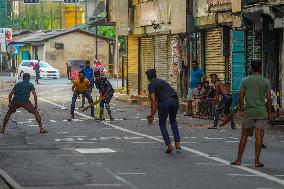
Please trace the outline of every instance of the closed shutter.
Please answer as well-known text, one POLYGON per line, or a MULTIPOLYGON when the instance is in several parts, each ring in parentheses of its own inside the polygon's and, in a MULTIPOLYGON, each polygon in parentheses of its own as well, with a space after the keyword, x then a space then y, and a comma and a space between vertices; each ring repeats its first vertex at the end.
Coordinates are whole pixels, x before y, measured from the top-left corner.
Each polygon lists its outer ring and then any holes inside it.
POLYGON ((128 46, 127 53, 127 62, 128 60, 127 66, 128 88, 129 94, 138 94, 138 37, 132 36, 128 36, 128 43, 127 48, 128 46))
POLYGON ((143 92, 147 92, 148 90, 148 86, 149 82, 145 73, 148 69, 154 68, 154 59, 153 46, 153 41, 152 37, 147 37, 145 38, 141 38, 141 63, 140 61, 141 76, 140 91, 143 92))
POLYGON ((168 72, 168 54, 167 39, 167 35, 163 35, 161 36, 155 36, 154 42, 155 50, 155 68, 157 73, 157 77, 164 80, 167 80, 168 72))
POLYGON ((225 79, 225 58, 223 55, 222 35, 222 31, 221 27, 216 29, 210 30, 206 32, 205 41, 205 49, 206 47, 205 54, 205 62, 206 60, 205 67, 207 77, 211 74, 217 74, 220 80, 224 81, 225 79))
POLYGON ((173 41, 177 41, 177 36, 175 35, 171 36, 168 36, 168 78, 167 80, 172 87, 177 91, 178 91, 178 74, 175 74, 173 71, 173 64, 172 49, 173 51, 172 47, 172 43, 173 41))
POLYGON ((245 76, 246 72, 245 65, 246 60, 245 59, 245 35, 244 31, 239 30, 233 30, 231 33, 232 39, 231 44, 232 54, 231 52, 232 60, 232 91, 238 91, 240 86, 241 81, 245 76))

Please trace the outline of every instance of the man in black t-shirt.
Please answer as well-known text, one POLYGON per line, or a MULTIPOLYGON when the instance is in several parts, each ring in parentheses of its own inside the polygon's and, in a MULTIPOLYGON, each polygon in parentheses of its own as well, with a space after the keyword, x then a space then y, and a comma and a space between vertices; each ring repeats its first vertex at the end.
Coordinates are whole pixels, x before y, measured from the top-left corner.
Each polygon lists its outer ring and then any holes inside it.
POLYGON ((165 81, 157 78, 156 71, 155 69, 151 69, 146 72, 147 77, 150 82, 148 86, 149 94, 151 102, 151 114, 147 118, 149 125, 153 125, 154 115, 158 109, 159 120, 159 124, 162 135, 166 145, 168 146, 166 153, 170 153, 174 150, 166 127, 167 119, 169 116, 171 127, 174 137, 176 149, 181 149, 180 144, 180 139, 179 132, 176 120, 176 115, 178 111, 179 107, 179 102, 177 94, 173 88, 165 81))

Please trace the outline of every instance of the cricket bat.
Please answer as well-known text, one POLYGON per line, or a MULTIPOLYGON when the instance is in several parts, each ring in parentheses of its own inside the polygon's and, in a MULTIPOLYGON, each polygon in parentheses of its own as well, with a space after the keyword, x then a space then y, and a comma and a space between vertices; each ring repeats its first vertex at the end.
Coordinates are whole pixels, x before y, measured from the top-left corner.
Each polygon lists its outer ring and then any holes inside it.
POLYGON ((96 101, 93 103, 87 106, 82 109, 83 112, 90 108, 93 108, 91 107, 96 106, 96 110, 97 110, 97 106, 96 105, 100 103, 101 99, 100 101, 100 98, 97 99, 96 97, 96 101))
POLYGON ((232 120, 236 112, 237 113, 239 110, 239 106, 235 107, 231 110, 231 112, 230 113, 223 122, 219 124, 219 127, 221 127, 225 126, 228 122, 232 120))

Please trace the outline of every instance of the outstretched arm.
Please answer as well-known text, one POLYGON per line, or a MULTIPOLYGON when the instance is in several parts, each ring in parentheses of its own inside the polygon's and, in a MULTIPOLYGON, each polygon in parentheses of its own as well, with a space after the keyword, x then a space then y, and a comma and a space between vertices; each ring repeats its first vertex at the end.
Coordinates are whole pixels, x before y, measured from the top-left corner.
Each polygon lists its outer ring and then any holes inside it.
POLYGON ((151 113, 147 118, 149 124, 152 125, 154 120, 154 116, 157 110, 157 98, 155 93, 152 93, 148 96, 150 96, 151 106, 151 113))

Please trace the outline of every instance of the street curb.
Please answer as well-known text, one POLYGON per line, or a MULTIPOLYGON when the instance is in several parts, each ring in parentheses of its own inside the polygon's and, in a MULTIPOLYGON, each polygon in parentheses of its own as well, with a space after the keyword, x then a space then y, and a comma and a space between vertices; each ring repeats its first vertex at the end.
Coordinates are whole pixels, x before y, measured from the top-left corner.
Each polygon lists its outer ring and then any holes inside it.
POLYGON ((16 182, 11 176, 7 174, 4 170, 0 169, 0 175, 3 179, 11 188, 16 189, 23 189, 23 187, 16 182))

